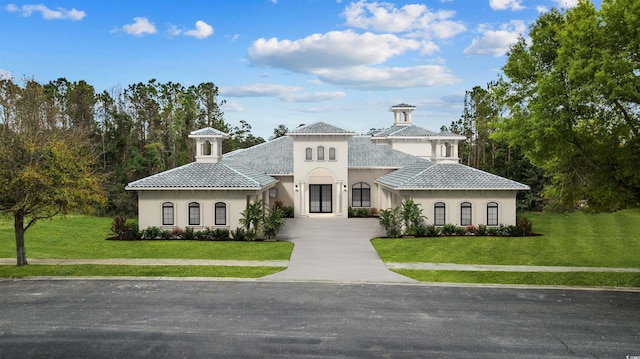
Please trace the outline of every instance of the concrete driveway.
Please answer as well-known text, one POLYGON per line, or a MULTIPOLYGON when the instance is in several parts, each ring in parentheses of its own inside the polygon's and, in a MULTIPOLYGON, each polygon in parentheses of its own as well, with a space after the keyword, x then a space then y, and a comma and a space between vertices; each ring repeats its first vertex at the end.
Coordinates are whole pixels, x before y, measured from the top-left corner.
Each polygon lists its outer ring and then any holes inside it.
POLYGON ((295 246, 287 270, 262 278, 261 280, 273 281, 277 280, 306 281, 356 282, 403 283, 418 283, 413 280, 388 270, 371 244, 370 239, 383 235, 376 218, 361 218, 318 217, 314 218, 305 218, 287 219, 284 229, 278 236, 279 240, 293 242, 295 246))

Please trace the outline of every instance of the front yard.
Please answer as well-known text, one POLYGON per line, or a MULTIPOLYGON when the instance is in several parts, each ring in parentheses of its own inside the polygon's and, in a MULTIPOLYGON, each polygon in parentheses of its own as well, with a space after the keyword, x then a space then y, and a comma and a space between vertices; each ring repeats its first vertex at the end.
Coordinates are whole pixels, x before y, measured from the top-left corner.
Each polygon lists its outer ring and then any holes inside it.
MULTIPOLYGON (((477 237, 471 236, 424 238, 405 238, 395 239, 379 238, 371 241, 384 262, 418 262, 476 264, 555 266, 640 268, 640 208, 621 211, 595 215, 578 212, 567 214, 549 214, 529 213, 525 214, 533 223, 533 231, 543 235, 530 237, 477 237)), ((423 281, 446 282, 546 284, 578 285, 640 286, 640 273, 530 273, 408 270, 395 270, 399 273, 423 281)))

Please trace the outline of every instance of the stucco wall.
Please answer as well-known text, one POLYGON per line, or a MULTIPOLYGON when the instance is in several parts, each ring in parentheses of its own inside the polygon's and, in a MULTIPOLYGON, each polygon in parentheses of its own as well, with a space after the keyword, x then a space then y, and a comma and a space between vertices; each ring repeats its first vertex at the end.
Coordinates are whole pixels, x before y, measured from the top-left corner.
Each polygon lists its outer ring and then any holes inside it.
POLYGON ((170 229, 177 226, 181 228, 190 227, 198 229, 206 227, 233 229, 239 226, 240 213, 246 208, 248 195, 256 195, 256 191, 209 191, 205 190, 195 191, 154 191, 146 190, 144 191, 138 191, 139 219, 139 228, 144 229, 151 226, 156 226, 165 229, 170 229), (227 206, 227 224, 224 226, 214 226, 214 204, 217 202, 224 202, 227 206), (191 202, 196 202, 200 204, 200 226, 189 226, 188 217, 188 204, 191 202), (162 204, 166 202, 170 202, 174 204, 174 225, 166 226, 162 226, 162 204))
POLYGON ((274 205, 276 201, 280 201, 286 206, 294 206, 294 201, 293 176, 272 176, 280 180, 274 188, 277 190, 277 197, 273 198, 269 198, 269 204, 271 208, 274 205))
POLYGON ((486 224, 487 210, 487 205, 490 201, 498 203, 498 223, 506 225, 516 225, 516 191, 407 191, 405 192, 400 192, 402 199, 410 198, 421 205, 424 215, 428 218, 427 223, 432 224, 434 217, 434 204, 437 202, 444 202, 446 206, 445 211, 445 222, 457 225, 460 225, 460 205, 464 202, 470 202, 472 206, 472 223, 476 225, 481 224, 486 224))
POLYGON ((432 155, 431 150, 432 150, 430 141, 411 139, 393 139, 391 143, 391 148, 419 157, 429 159, 432 155))
POLYGON ((383 198, 379 186, 373 181, 377 178, 387 174, 393 171, 393 169, 376 169, 373 168, 369 169, 348 169, 349 178, 348 189, 349 190, 348 205, 351 206, 352 202, 352 186, 357 183, 362 182, 369 184, 371 187, 371 206, 379 209, 383 207, 382 203, 387 203, 380 199, 383 198))
POLYGON ((464 202, 469 202, 472 206, 472 224, 486 224, 487 210, 487 205, 490 201, 498 203, 498 223, 506 225, 516 225, 516 191, 400 191, 390 190, 385 187, 381 187, 381 198, 380 209, 400 207, 403 200, 412 199, 421 205, 423 215, 427 217, 427 224, 433 224, 434 214, 434 206, 436 202, 441 202, 445 203, 445 222, 457 225, 460 225, 460 205, 464 202))

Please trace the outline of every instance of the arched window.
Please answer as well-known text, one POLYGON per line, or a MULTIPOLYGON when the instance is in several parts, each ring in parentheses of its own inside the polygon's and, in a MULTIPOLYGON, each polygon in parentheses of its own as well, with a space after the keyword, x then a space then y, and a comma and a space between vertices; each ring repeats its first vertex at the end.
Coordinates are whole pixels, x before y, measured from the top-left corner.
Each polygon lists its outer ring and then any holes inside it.
POLYGON ((497 226, 499 222, 498 219, 498 204, 495 202, 489 202, 487 205, 487 226, 497 226))
POLYGON ((445 148, 445 157, 452 157, 452 153, 453 147, 450 143, 447 142, 444 144, 445 148))
POLYGON ((364 182, 360 182, 352 185, 352 207, 371 207, 370 185, 364 182))
POLYGON ((166 202, 162 204, 162 224, 165 225, 174 225, 174 207, 173 203, 167 202, 166 202))
POLYGON ((214 206, 214 224, 217 225, 226 225, 226 209, 227 205, 225 203, 221 202, 217 202, 214 206))
POLYGON ((438 226, 442 226, 446 224, 446 220, 445 211, 446 208, 444 203, 442 202, 438 202, 434 204, 434 225, 438 226))
POLYGON ((312 149, 310 148, 306 148, 306 158, 304 158, 308 161, 311 161, 312 159, 312 149))
POLYGON ((324 160, 324 147, 322 146, 318 146, 317 149, 317 160, 322 161, 324 160))
POLYGON ((206 140, 203 144, 203 155, 207 155, 208 156, 212 154, 212 148, 211 144, 209 140, 206 140))
POLYGON ((200 225, 200 204, 196 202, 190 202, 188 206, 189 219, 188 221, 189 225, 200 225))
POLYGON ((472 224, 472 207, 471 203, 467 202, 462 202, 460 208, 460 215, 461 213, 460 221, 460 225, 463 226, 467 226, 472 224))
POLYGON ((336 149, 332 147, 332 148, 329 149, 329 160, 333 161, 336 160, 336 149))

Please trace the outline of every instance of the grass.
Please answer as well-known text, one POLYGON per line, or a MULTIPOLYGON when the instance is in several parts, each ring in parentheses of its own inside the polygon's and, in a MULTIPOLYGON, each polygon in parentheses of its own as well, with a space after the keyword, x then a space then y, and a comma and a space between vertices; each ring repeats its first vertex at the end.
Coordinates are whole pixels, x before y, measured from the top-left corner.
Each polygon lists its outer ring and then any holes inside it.
MULTIPOLYGON (((549 214, 529 213, 525 214, 533 223, 533 230, 543 236, 513 238, 505 237, 474 237, 470 236, 403 239, 389 239, 383 238, 371 240, 381 258, 386 262, 421 262, 475 264, 560 266, 613 267, 640 268, 640 209, 631 209, 612 213, 605 213, 596 215, 579 212, 568 214, 549 214)), ((552 274, 560 278, 564 274, 552 274)), ((621 274, 611 274, 616 277, 621 274)))
MULTIPOLYGON (((294 244, 286 242, 243 242, 179 241, 107 241, 106 238, 112 236, 110 232, 111 218, 76 215, 70 215, 65 219, 41 220, 25 232, 25 243, 27 258, 158 258, 181 259, 250 260, 289 260, 294 244)), ((0 217, 0 258, 15 258, 15 240, 12 220, 0 217)))
POLYGON ((586 286, 640 287, 640 273, 611 273, 599 272, 595 273, 587 272, 502 272, 480 271, 444 271, 400 269, 394 271, 402 275, 424 282, 470 283, 518 284, 543 285, 586 286))
POLYGON ((185 277, 221 277, 244 278, 256 278, 268 275, 284 270, 287 267, 249 267, 227 266, 143 266, 121 265, 30 265, 21 267, 13 266, 0 266, 0 277, 10 277, 14 278, 18 277, 41 276, 105 276, 109 277, 126 276, 185 277))

